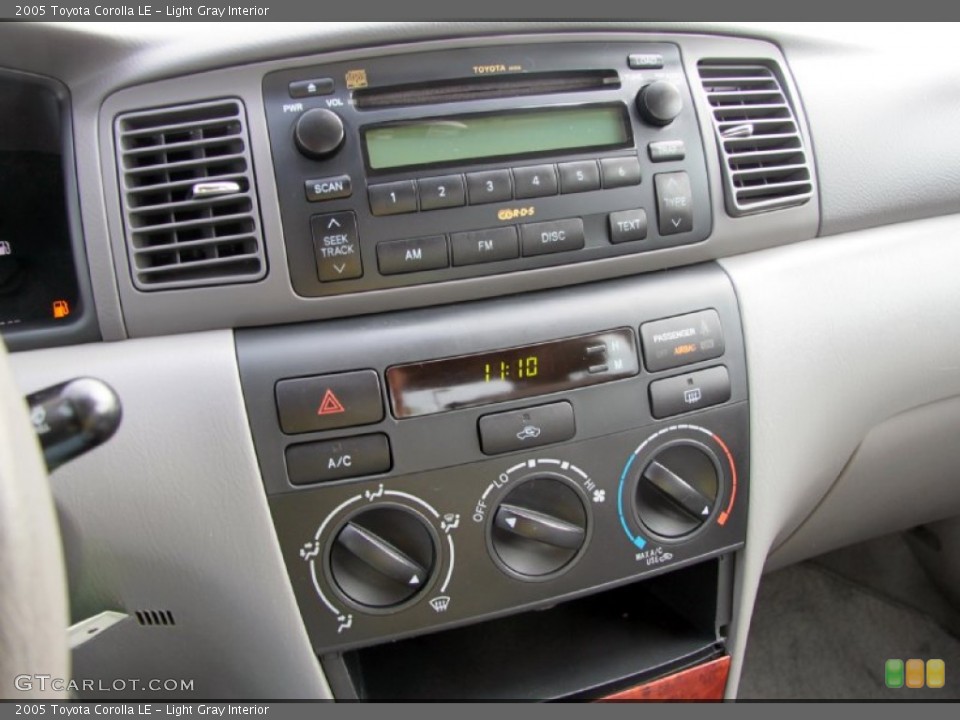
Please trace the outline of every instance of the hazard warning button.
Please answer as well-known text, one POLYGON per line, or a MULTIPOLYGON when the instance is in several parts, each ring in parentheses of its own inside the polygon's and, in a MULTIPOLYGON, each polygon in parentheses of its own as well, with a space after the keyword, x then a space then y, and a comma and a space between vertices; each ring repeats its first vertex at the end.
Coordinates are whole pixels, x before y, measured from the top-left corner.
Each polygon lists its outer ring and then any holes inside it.
POLYGON ((276 398, 281 429, 288 434, 294 434, 363 425, 379 422, 384 416, 379 379, 377 373, 371 370, 282 380, 276 384, 276 398))

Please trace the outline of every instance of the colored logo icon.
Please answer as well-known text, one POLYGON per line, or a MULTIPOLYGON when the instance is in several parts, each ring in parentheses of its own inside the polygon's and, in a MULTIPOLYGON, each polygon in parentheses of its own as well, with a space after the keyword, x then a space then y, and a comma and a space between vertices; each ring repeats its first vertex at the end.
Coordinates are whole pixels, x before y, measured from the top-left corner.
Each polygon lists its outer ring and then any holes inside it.
POLYGON ((936 689, 944 687, 945 683, 945 662, 941 659, 932 659, 925 662, 920 659, 909 659, 905 662, 899 659, 888 659, 885 664, 885 683, 886 687, 895 689, 905 687, 915 689, 926 687, 936 689))

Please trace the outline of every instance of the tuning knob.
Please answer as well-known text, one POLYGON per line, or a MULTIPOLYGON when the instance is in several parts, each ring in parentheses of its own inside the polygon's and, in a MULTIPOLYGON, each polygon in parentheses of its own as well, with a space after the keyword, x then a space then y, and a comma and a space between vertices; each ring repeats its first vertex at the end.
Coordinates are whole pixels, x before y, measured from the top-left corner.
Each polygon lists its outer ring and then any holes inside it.
POLYGON ((639 521, 652 533, 667 538, 678 538, 691 534, 701 527, 711 516, 719 493, 719 474, 716 462, 709 450, 692 442, 685 442, 669 446, 655 454, 641 472, 636 492, 635 505, 639 521))
POLYGON ((361 511, 342 526, 335 538, 330 553, 330 575, 342 594, 359 605, 377 609, 384 609, 401 605, 415 596, 426 586, 436 564, 436 547, 433 534, 425 520, 413 511, 399 506, 382 506, 361 511))
POLYGON ((508 569, 521 576, 536 578, 557 572, 573 560, 585 543, 587 518, 586 511, 578 493, 566 482, 552 476, 540 476, 517 485, 505 496, 495 512, 490 542, 497 559, 508 569))
POLYGON ((657 126, 667 126, 676 119, 682 111, 683 103, 682 96, 677 86, 669 81, 657 80, 643 87, 638 93, 636 99, 636 105, 641 116, 648 123, 657 126))
POLYGON ((297 147, 302 154, 313 159, 322 159, 336 153, 344 142, 345 135, 343 123, 340 117, 331 111, 323 108, 314 108, 303 113, 297 120, 294 132, 294 139, 297 147))

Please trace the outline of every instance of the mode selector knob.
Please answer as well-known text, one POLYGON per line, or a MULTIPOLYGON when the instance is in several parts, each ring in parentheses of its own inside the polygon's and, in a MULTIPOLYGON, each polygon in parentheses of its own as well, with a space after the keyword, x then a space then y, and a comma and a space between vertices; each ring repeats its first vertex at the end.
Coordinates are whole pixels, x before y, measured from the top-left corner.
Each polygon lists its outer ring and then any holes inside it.
POLYGON ((321 159, 331 156, 338 151, 344 141, 345 135, 343 123, 340 117, 332 111, 321 108, 315 108, 302 113, 296 123, 294 133, 294 140, 299 151, 308 158, 321 159))
POLYGON ((388 505, 361 511, 342 526, 336 536, 330 552, 330 573, 334 582, 342 593, 356 604, 377 609, 385 609, 400 605, 414 597, 427 585, 436 564, 436 547, 434 537, 426 521, 418 514, 404 507, 388 505))
POLYGON ((643 87, 638 93, 636 99, 636 104, 641 117, 649 124, 662 127, 671 124, 680 114, 683 107, 682 95, 678 87, 669 81, 657 80, 643 87))
POLYGON ((553 574, 568 565, 578 554, 586 539, 587 514, 579 493, 565 481, 551 476, 537 476, 518 485, 505 496, 495 512, 491 534, 491 543, 496 557, 505 567, 518 575, 533 578, 553 574))

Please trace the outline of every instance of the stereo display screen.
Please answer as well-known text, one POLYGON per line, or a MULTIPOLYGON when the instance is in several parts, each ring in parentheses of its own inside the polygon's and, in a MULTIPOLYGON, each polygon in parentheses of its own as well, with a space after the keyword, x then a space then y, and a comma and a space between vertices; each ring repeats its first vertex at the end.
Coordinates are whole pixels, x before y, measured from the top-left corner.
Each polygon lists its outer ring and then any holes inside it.
POLYGON ((507 112, 441 117, 367 127, 363 131, 363 144, 368 166, 371 170, 380 171, 432 165, 440 166, 483 160, 543 155, 562 151, 622 148, 632 146, 633 139, 626 107, 620 103, 599 105, 551 107, 507 112))

